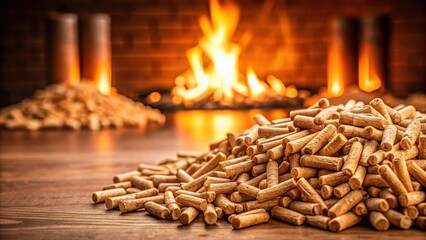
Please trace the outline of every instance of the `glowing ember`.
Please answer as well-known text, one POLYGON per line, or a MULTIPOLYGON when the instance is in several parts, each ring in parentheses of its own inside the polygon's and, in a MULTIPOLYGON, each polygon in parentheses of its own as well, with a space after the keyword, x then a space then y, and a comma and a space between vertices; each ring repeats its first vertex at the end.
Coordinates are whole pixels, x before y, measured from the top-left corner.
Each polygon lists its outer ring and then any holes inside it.
MULTIPOLYGON (((217 0, 210 0, 210 7, 211 19, 206 16, 202 16, 199 21, 199 25, 204 35, 199 41, 198 45, 188 50, 187 53, 190 69, 176 78, 176 85, 172 91, 172 101, 176 104, 182 103, 187 106, 207 99, 226 105, 232 105, 242 97, 257 101, 263 100, 265 96, 275 95, 276 96, 286 96, 286 89, 282 81, 277 78, 268 78, 269 85, 265 82, 260 80, 253 69, 248 67, 246 71, 246 76, 239 75, 239 60, 241 49, 242 43, 238 44, 230 40, 231 39, 237 27, 240 15, 240 10, 237 5, 229 1, 221 3, 217 0)), ((243 39, 240 41, 244 42, 247 40, 243 39)), ((290 94, 294 95, 294 91, 290 94)))
POLYGON ((147 98, 149 102, 154 103, 159 102, 161 99, 161 94, 157 92, 151 92, 153 93, 149 94, 147 98))
POLYGON ((380 89, 381 85, 381 81, 378 75, 377 74, 371 66, 370 59, 366 46, 364 46, 361 51, 361 52, 359 60, 359 88, 364 91, 367 92, 371 92, 380 89))

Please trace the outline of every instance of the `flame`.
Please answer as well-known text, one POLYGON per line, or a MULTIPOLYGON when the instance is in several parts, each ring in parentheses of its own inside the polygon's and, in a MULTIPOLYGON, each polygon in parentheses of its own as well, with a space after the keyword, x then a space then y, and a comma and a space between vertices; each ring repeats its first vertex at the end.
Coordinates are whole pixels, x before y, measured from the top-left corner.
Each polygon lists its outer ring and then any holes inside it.
POLYGON ((263 82, 259 81, 259 80, 253 69, 249 67, 247 70, 247 78, 248 84, 250 91, 250 96, 255 99, 259 98, 266 93, 268 86, 263 82))
POLYGON ((335 97, 340 96, 343 94, 344 90, 344 78, 343 67, 341 63, 342 61, 342 57, 339 53, 339 47, 337 42, 336 46, 330 48, 329 51, 328 55, 327 72, 328 76, 327 77, 327 91, 330 96, 335 97))
POLYGON ((380 78, 371 66, 370 59, 368 52, 367 46, 363 46, 361 52, 359 59, 359 88, 362 90, 366 92, 371 92, 376 90, 380 88, 381 86, 381 82, 380 78))
POLYGON ((96 84, 99 91, 100 92, 103 94, 108 95, 111 93, 111 81, 106 72, 102 72, 98 79, 98 81, 96 81, 96 84))
POLYGON ((267 82, 271 87, 273 91, 277 93, 277 94, 281 96, 285 96, 286 92, 286 88, 284 84, 281 80, 276 77, 272 75, 269 75, 267 78, 267 82))
POLYGON ((68 79, 64 81, 66 85, 67 84, 74 85, 74 84, 78 84, 80 81, 80 69, 78 65, 79 64, 71 64, 69 71, 69 75, 68 79))
POLYGON ((198 45, 192 48, 187 51, 187 58, 190 66, 190 70, 178 76, 175 82, 176 86, 172 89, 172 101, 175 103, 193 104, 196 102, 207 99, 212 99, 225 105, 230 105, 234 103, 236 95, 250 98, 254 100, 260 100, 268 91, 278 95, 283 94, 282 86, 278 86, 275 80, 270 80, 275 83, 270 84, 273 91, 270 91, 270 87, 264 82, 259 80, 252 68, 248 67, 246 71, 246 76, 239 75, 239 59, 242 47, 246 45, 250 38, 248 34, 243 34, 240 44, 236 43, 231 40, 237 27, 240 15, 240 10, 237 5, 229 1, 220 2, 217 0, 210 0, 210 19, 206 16, 201 16, 199 20, 199 24, 204 36, 199 40, 198 45))
POLYGON ((286 96, 290 98, 296 98, 298 95, 298 91, 294 85, 291 85, 287 87, 286 92, 286 96))

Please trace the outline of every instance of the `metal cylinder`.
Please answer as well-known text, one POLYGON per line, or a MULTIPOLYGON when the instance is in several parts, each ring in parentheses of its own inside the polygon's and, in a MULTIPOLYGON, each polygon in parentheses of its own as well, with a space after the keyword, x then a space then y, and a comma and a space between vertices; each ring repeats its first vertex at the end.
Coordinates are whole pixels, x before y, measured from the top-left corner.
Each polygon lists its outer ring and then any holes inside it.
POLYGON ((332 20, 330 27, 330 34, 328 51, 327 62, 327 79, 328 93, 332 96, 339 96, 343 94, 345 88, 346 88, 350 85, 356 85, 357 81, 357 49, 358 41, 357 37, 358 31, 358 25, 355 19, 348 17, 337 17, 332 20))
POLYGON ((368 92, 383 89, 385 85, 389 85, 388 78, 388 40, 389 30, 388 17, 383 15, 370 15, 362 18, 362 30, 359 57, 359 86, 361 90, 368 92))
POLYGON ((111 90, 111 48, 110 25, 110 17, 106 14, 91 14, 89 15, 83 15, 80 19, 79 27, 80 29, 80 47, 82 78, 86 81, 93 83, 102 94, 109 94, 111 90))
POLYGON ((74 84, 80 82, 79 55, 77 25, 77 16, 73 14, 53 12, 48 14, 46 21, 46 43, 47 69, 48 82, 51 83, 74 84))

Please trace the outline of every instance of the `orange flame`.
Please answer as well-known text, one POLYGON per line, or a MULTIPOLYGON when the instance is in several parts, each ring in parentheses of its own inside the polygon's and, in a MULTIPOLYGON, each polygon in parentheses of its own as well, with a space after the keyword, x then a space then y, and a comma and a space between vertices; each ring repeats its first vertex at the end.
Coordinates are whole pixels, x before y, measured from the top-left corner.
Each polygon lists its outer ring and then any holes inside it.
POLYGON ((111 92, 111 78, 108 69, 105 68, 101 70, 100 69, 99 74, 95 83, 100 93, 101 92, 102 94, 109 95, 111 92))
POLYGON ((66 79, 63 83, 72 85, 77 84, 80 82, 80 69, 78 65, 79 64, 71 64, 69 71, 69 74, 68 79, 66 79))
POLYGON ((276 77, 272 75, 270 75, 267 77, 267 81, 270 86, 271 86, 272 90, 278 94, 278 95, 283 96, 284 96, 286 92, 286 88, 284 84, 281 80, 276 77))
POLYGON ((240 10, 237 5, 229 1, 225 1, 221 3, 217 0, 210 0, 210 19, 206 16, 200 17, 199 24, 204 36, 199 41, 198 45, 192 48, 187 51, 187 58, 191 69, 176 78, 176 85, 172 91, 173 98, 173 103, 179 103, 190 104, 203 99, 210 98, 225 105, 229 105, 233 103, 235 94, 257 100, 261 98, 271 89, 265 82, 259 80, 252 68, 248 68, 245 78, 239 75, 239 59, 241 51, 241 46, 245 46, 247 39, 243 37, 241 45, 236 43, 231 40, 237 27, 240 15, 240 10))
POLYGON ((250 96, 255 99, 259 98, 264 95, 267 91, 268 86, 263 82, 259 81, 259 80, 253 69, 249 67, 247 70, 247 80, 250 91, 250 96))
POLYGON ((372 67, 370 60, 370 57, 368 53, 368 48, 365 46, 363 46, 361 52, 359 59, 359 88, 364 91, 367 92, 371 92, 376 90, 380 88, 381 86, 381 82, 380 78, 377 74, 372 67))
POLYGON ((328 73, 327 80, 327 91, 330 96, 335 97, 340 96, 343 94, 344 90, 344 76, 343 67, 341 63, 342 61, 342 57, 340 53, 339 55, 339 46, 337 42, 336 45, 333 46, 329 49, 327 67, 327 75, 328 73))

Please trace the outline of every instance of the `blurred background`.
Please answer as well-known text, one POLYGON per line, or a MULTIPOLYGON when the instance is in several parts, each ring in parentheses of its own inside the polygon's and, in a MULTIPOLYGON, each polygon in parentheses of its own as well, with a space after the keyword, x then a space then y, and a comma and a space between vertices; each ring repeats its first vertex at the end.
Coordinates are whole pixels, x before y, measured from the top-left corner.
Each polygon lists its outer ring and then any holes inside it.
MULTIPOLYGON (((380 86, 369 90, 383 89, 397 96, 404 97, 413 92, 426 90, 426 1, 420 0, 399 1, 395 0, 372 1, 364 0, 347 1, 343 0, 315 0, 233 1, 238 9, 239 21, 236 25, 228 18, 228 32, 232 32, 229 41, 238 44, 240 51, 238 68, 244 77, 247 67, 252 68, 259 79, 266 80, 271 74, 287 86, 292 85, 298 89, 307 89, 313 94, 319 93, 321 87, 327 87, 328 76, 332 75, 333 61, 329 59, 333 48, 333 39, 343 39, 343 50, 338 50, 354 69, 345 71, 354 73, 344 81, 358 85, 359 65, 363 41, 372 44, 379 63, 372 67, 378 71, 380 86)), ((75 13, 79 17, 89 13, 107 13, 110 17, 112 86, 121 93, 134 99, 145 99, 152 91, 169 92, 176 86, 176 78, 189 70, 188 50, 196 46, 206 33, 200 26, 200 16, 212 16, 208 0, 178 1, 162 0, 152 1, 130 0, 37 0, 33 1, 3 0, 0 4, 1 31, 0 48, 1 106, 12 104, 32 95, 36 89, 42 88, 49 82, 46 50, 46 19, 49 12, 75 13)), ((219 1, 224 7, 230 1, 219 1)))

